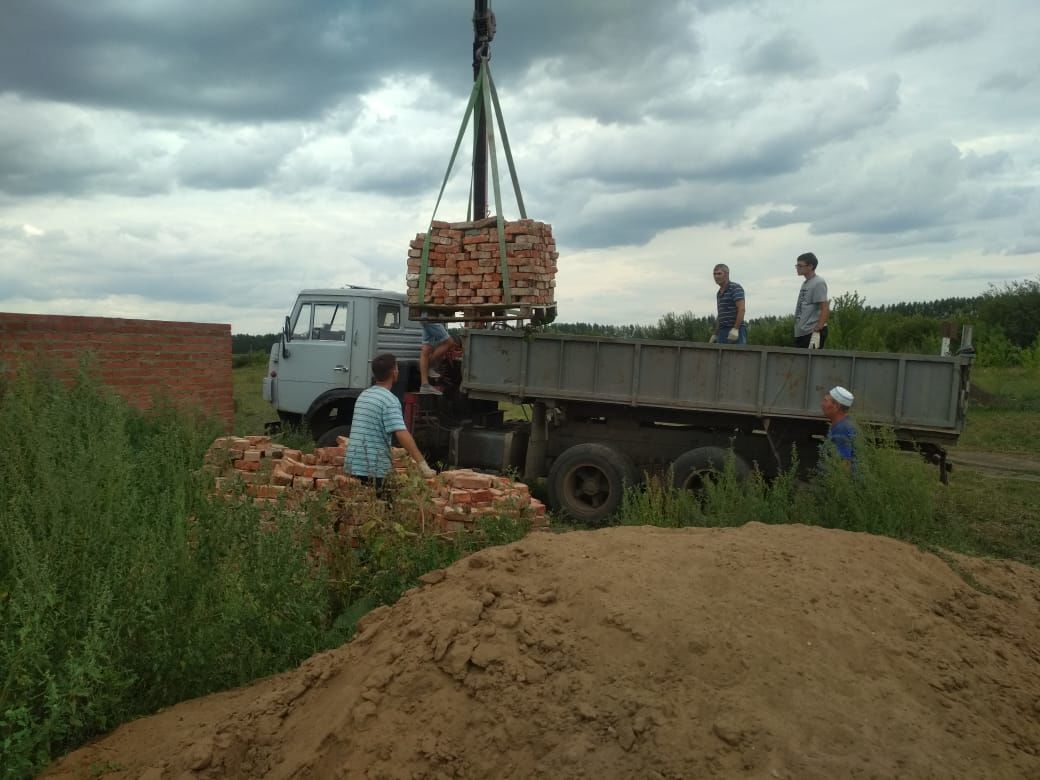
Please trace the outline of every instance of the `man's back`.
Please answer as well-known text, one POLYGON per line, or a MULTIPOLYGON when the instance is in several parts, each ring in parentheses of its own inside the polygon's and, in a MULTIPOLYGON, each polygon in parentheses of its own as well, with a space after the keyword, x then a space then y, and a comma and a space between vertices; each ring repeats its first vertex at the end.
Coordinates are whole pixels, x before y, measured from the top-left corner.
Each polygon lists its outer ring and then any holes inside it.
POLYGON ((857 431, 850 417, 846 416, 831 425, 827 435, 828 440, 833 443, 840 457, 847 461, 854 461, 854 442, 857 431))
POLYGON ((346 471, 356 476, 384 477, 393 468, 390 456, 390 437, 394 432, 406 429, 399 400, 389 389, 373 385, 362 392, 355 403, 350 437, 345 460, 346 471))

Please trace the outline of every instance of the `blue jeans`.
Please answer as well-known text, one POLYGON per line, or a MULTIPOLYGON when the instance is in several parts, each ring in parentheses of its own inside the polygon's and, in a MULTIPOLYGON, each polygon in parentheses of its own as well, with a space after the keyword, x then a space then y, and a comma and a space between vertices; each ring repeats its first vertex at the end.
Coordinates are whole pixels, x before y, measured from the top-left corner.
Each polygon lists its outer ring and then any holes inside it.
POLYGON ((422 344, 434 347, 451 338, 451 337, 444 325, 439 323, 434 323, 422 322, 422 344))
POLYGON ((742 324, 739 329, 739 338, 734 342, 728 342, 728 336, 732 327, 719 327, 716 332, 717 344, 726 344, 747 345, 747 329, 745 324, 742 324))

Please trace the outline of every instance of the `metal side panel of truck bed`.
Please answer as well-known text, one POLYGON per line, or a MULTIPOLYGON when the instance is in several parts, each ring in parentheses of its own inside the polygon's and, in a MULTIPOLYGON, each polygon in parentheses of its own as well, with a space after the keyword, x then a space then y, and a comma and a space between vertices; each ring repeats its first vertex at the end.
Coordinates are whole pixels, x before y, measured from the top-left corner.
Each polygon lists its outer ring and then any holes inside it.
POLYGON ((703 343, 633 340, 500 331, 473 330, 466 333, 463 387, 473 397, 521 400, 572 400, 646 407, 745 414, 763 418, 820 419, 820 398, 831 386, 842 385, 856 393, 855 414, 857 419, 954 439, 963 427, 969 356, 938 356, 750 346, 720 346, 703 343))

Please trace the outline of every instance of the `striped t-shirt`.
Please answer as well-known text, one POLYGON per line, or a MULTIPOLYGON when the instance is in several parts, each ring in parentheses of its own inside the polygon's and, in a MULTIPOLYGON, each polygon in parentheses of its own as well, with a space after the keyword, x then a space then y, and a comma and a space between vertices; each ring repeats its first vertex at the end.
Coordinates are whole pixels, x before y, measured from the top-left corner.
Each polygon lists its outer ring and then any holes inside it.
POLYGON ((399 400, 391 391, 381 386, 375 385, 364 390, 359 396, 355 404, 344 469, 348 474, 381 478, 386 476, 391 470, 390 445, 391 437, 394 432, 406 429, 399 400))
POLYGON ((724 291, 721 287, 717 292, 717 309, 718 313, 717 328, 732 328, 736 325, 737 313, 736 302, 745 299, 745 293, 743 287, 735 282, 729 281, 724 291))

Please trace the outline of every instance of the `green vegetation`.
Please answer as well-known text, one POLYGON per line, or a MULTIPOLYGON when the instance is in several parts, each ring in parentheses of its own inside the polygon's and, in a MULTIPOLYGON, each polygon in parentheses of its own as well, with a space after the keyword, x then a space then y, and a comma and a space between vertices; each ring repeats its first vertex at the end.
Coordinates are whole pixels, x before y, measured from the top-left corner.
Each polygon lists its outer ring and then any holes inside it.
POLYGON ((769 524, 798 523, 890 536, 926 547, 949 549, 964 553, 1008 557, 1040 567, 1040 521, 1035 508, 1040 500, 1040 483, 987 477, 959 470, 948 486, 939 485, 934 467, 884 441, 879 444, 863 443, 859 449, 860 464, 854 474, 843 468, 832 452, 822 460, 820 473, 807 483, 797 481, 794 470, 769 483, 756 471, 744 482, 736 477, 732 465, 699 496, 677 489, 654 477, 643 490, 628 490, 616 521, 620 524, 671 527, 706 527, 737 526, 752 520, 769 524))
POLYGON ((211 476, 200 468, 205 450, 218 433, 213 426, 164 408, 146 416, 128 407, 85 371, 70 387, 25 367, 0 389, 0 736, 0 778, 28 777, 61 753, 125 721, 183 699, 231 687, 292 667, 314 652, 341 644, 349 636, 358 617, 375 605, 393 601, 423 573, 480 547, 520 538, 528 529, 523 523, 488 520, 478 532, 464 537, 425 533, 403 500, 392 520, 376 501, 365 504, 362 553, 338 535, 326 505, 268 507, 265 514, 244 496, 231 500, 214 496, 211 476))
POLYGON ((945 544, 947 535, 934 521, 934 503, 931 484, 935 479, 934 469, 900 452, 889 441, 877 445, 862 440, 857 450, 858 460, 855 472, 846 469, 833 451, 825 453, 819 466, 819 473, 808 483, 798 481, 796 467, 769 483, 756 471, 745 481, 738 480, 731 463, 716 482, 709 482, 701 496, 674 489, 656 480, 646 492, 630 492, 626 497, 619 520, 622 524, 721 526, 739 525, 751 519, 767 523, 799 523, 881 534, 928 543, 945 544))
POLYGON ((262 364, 250 363, 242 367, 236 367, 233 372, 233 390, 235 417, 234 422, 234 431, 240 435, 263 434, 265 423, 278 420, 277 412, 262 396, 262 382, 267 370, 266 361, 262 364))
MULTIPOLYGON (((985 367, 1037 367, 1040 363, 1040 279, 1010 283, 973 298, 954 298, 928 302, 898 304, 890 306, 868 306, 865 299, 855 291, 838 296, 831 301, 832 313, 828 348, 932 354, 938 352, 944 325, 950 330, 956 350, 962 326, 971 324, 975 330, 973 342, 978 354, 978 365, 985 367)), ((714 324, 714 316, 699 316, 689 311, 682 313, 667 312, 653 325, 603 325, 588 323, 555 323, 546 327, 547 331, 570 334, 667 340, 708 341, 714 324)), ((794 315, 752 318, 748 322, 749 344, 790 346, 794 315)))
POLYGON ((973 368, 971 398, 964 431, 957 448, 963 450, 980 450, 1040 456, 1040 437, 1035 434, 1040 424, 1040 364, 1007 368, 973 368))

